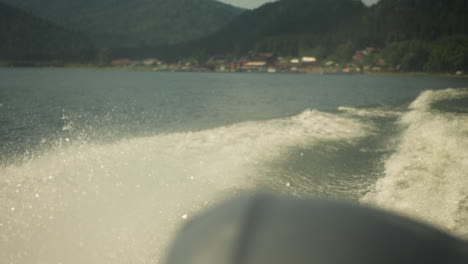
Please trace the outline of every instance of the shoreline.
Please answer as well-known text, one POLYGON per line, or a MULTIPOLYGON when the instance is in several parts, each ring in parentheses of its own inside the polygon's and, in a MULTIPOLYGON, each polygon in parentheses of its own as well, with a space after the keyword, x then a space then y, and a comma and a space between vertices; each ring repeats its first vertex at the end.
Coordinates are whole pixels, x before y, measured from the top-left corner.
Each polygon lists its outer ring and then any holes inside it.
POLYGON ((388 72, 385 71, 381 72, 369 72, 363 73, 363 75, 376 76, 398 76, 419 77, 442 77, 461 78, 468 78, 467 74, 460 75, 447 73, 439 73, 419 72, 388 72))
POLYGON ((352 75, 356 76, 360 75, 365 76, 380 76, 411 77, 439 77, 462 78, 468 78, 468 74, 464 74, 460 75, 448 73, 412 72, 394 72, 386 71, 374 72, 354 73, 316 72, 304 72, 300 71, 294 72, 276 72, 272 73, 264 72, 241 72, 219 71, 208 71, 186 70, 160 70, 152 68, 142 67, 122 67, 102 66, 73 63, 60 65, 49 65, 39 66, 35 65, 19 66, 12 66, 6 63, 0 63, 0 69, 5 68, 14 68, 16 69, 27 68, 68 69, 80 69, 103 70, 117 70, 140 71, 169 72, 195 72, 218 73, 254 73, 277 74, 291 73, 292 74, 321 75, 352 75))

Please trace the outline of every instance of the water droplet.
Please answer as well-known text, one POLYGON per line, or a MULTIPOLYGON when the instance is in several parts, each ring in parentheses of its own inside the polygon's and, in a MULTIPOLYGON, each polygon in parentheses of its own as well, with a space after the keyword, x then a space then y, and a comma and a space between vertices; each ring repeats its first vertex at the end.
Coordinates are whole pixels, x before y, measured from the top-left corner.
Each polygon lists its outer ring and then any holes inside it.
POLYGON ((291 185, 290 182, 287 182, 286 185, 288 187, 292 186, 291 185))
POLYGON ((188 217, 188 216, 189 215, 185 214, 180 218, 185 219, 189 218, 188 217))
POLYGON ((15 207, 11 207, 11 211, 15 211, 15 207))
POLYGON ((39 198, 39 194, 37 192, 35 195, 36 198, 39 198))

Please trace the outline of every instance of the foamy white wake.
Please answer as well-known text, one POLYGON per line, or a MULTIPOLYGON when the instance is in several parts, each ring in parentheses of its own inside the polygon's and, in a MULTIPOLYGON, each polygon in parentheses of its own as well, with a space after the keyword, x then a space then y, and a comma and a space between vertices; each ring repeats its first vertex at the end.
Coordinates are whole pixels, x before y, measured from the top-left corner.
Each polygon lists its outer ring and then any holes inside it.
POLYGON ((396 118, 401 116, 402 112, 401 111, 397 111, 393 109, 388 109, 388 107, 363 108, 358 108, 342 106, 337 109, 350 115, 357 116, 368 118, 396 118))
POLYGON ((323 140, 340 140, 352 141, 371 133, 372 128, 352 119, 314 111, 307 111, 291 118, 259 122, 249 122, 193 133, 180 133, 133 139, 106 145, 93 145, 71 138, 66 142, 67 146, 19 165, 0 167, 0 258, 3 263, 156 263, 160 260, 176 226, 202 208, 237 190, 252 187, 262 170, 262 163, 277 158, 291 147, 312 145, 323 140))
POLYGON ((437 102, 468 97, 468 89, 449 89, 438 91, 424 91, 410 106, 410 111, 401 117, 400 123, 405 129, 401 136, 399 145, 396 151, 385 163, 385 175, 375 184, 375 189, 366 195, 362 200, 366 202, 397 211, 430 223, 464 237, 468 237, 468 115, 464 113, 457 113, 443 112, 432 108, 433 104, 437 102))

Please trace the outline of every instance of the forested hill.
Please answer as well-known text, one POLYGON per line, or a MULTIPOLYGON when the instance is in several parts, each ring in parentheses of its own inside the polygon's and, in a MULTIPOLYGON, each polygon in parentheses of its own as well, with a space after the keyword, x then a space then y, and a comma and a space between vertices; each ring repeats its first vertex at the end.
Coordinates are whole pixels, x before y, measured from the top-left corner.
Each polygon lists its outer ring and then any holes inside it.
POLYGON ((468 0, 381 0, 378 4, 372 8, 367 16, 363 18, 364 24, 360 27, 367 30, 367 34, 360 35, 361 43, 366 43, 383 49, 380 57, 386 60, 387 66, 404 71, 422 71, 437 72, 463 70, 468 72, 468 0))
MULTIPOLYGON (((171 60, 178 59, 182 57, 193 56, 200 62, 213 55, 229 54, 233 57, 238 57, 250 51, 257 52, 269 52, 284 56, 296 56, 304 50, 315 49, 320 53, 325 55, 335 48, 337 43, 346 42, 350 37, 354 37, 353 31, 360 28, 361 19, 368 14, 368 8, 359 0, 281 0, 266 4, 256 9, 246 11, 235 18, 217 32, 199 40, 172 46, 166 46, 153 49, 126 50, 123 55, 130 56, 145 57, 152 53, 164 59, 171 60)), ((116 55, 122 52, 118 51, 116 55)))
POLYGON ((369 13, 365 18, 366 24, 362 26, 369 30, 367 38, 374 45, 383 45, 387 42, 417 39, 427 41, 432 41, 441 37, 459 34, 468 34, 468 0, 380 0, 380 2, 371 8, 369 13))
POLYGON ((329 38, 340 38, 345 37, 337 33, 348 27, 367 12, 366 7, 358 0, 283 0, 264 5, 257 9, 245 12, 217 33, 205 39, 202 45, 212 48, 214 52, 224 52, 231 50, 244 52, 253 49, 258 49, 271 52, 288 54, 292 55, 298 51, 301 45, 296 45, 298 40, 308 40, 313 43, 325 43, 333 40, 329 38))
MULTIPOLYGON (((360 0, 280 0, 243 13, 217 32, 201 40, 175 46, 136 51, 135 55, 145 56, 140 52, 149 52, 170 59, 192 56, 201 61, 213 55, 228 55, 232 58, 238 58, 249 52, 265 52, 274 53, 279 56, 315 56, 321 61, 350 62, 356 50, 372 47, 382 51, 380 55, 366 57, 366 63, 371 66, 379 59, 386 60, 386 67, 410 71, 452 71, 458 69, 468 69, 468 0, 381 0, 373 7, 365 7, 360 0)), ((130 50, 127 55, 132 55, 130 50)))
POLYGON ((415 40, 433 41, 442 37, 468 32, 468 0, 382 0, 370 8, 365 7, 360 0, 281 0, 274 3, 270 3, 252 11, 245 12, 217 33, 206 38, 201 46, 206 46, 210 53, 241 50, 257 50, 284 53, 294 55, 302 50, 307 49, 322 48, 316 49, 317 55, 325 55, 344 43, 348 43, 355 47, 375 46, 382 48, 388 43, 396 41, 415 40))
POLYGON ((172 43, 196 39, 215 31, 245 10, 212 0, 78 0, 0 0, 7 3, 31 12, 43 18, 49 19, 59 25, 83 32, 89 36, 98 47, 144 46, 172 43))
POLYGON ((0 3, 0 60, 21 61, 67 60, 70 61, 85 61, 92 58, 93 54, 91 42, 81 34, 69 31, 43 19, 35 17, 19 9, 0 3))
MULTIPOLYGON (((333 62, 343 65, 351 63, 358 67, 368 66, 372 68, 378 64, 388 70, 446 72, 462 70, 468 71, 468 0, 381 0, 375 5, 366 8, 360 0, 281 0, 266 4, 254 10, 243 10, 211 0, 0 0, 11 2, 61 23, 81 29, 103 47, 111 47, 111 49, 100 49, 101 61, 122 58, 138 59, 153 58, 175 62, 185 59, 195 60, 202 64, 215 55, 232 60, 246 58, 248 54, 269 53, 284 57, 315 56, 319 63, 333 62), (356 53, 367 48, 376 51, 369 55, 358 54, 359 59, 355 59, 356 53), (210 32, 206 37, 198 38, 210 32)), ((87 44, 81 35, 64 30, 40 19, 32 19, 25 12, 1 10, 0 22, 1 36, 7 41, 1 41, 2 54, 21 58, 56 55, 61 52, 75 53, 87 44)))

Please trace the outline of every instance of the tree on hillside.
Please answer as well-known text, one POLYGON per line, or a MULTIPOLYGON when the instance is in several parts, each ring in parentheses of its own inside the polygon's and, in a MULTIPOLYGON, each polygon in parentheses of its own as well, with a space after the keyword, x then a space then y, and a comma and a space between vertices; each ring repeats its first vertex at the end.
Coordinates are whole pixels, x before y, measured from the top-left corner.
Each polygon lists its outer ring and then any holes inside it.
POLYGON ((439 40, 435 42, 430 46, 429 57, 427 62, 424 67, 424 70, 432 72, 436 72, 447 71, 454 72, 460 70, 468 71, 468 35, 460 34, 452 36, 448 36, 439 40))

